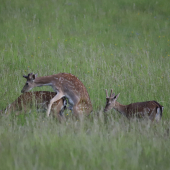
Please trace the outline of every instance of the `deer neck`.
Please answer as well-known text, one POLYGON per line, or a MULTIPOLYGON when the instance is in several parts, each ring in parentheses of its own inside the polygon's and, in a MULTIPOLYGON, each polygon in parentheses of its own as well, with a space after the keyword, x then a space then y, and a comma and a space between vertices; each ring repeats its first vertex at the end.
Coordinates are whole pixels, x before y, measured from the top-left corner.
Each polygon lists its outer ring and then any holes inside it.
POLYGON ((126 105, 123 105, 116 101, 115 100, 115 105, 116 106, 112 107, 120 113, 124 115, 126 115, 126 105))

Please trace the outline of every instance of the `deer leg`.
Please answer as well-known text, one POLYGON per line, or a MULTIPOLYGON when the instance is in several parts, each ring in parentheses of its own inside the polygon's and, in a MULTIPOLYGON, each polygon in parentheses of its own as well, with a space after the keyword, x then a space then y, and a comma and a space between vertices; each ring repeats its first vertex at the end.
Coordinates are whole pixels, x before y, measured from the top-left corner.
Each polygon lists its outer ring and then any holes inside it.
POLYGON ((57 115, 57 118, 61 124, 62 121, 65 121, 65 115, 63 115, 63 113, 65 109, 65 107, 63 107, 59 112, 57 115))
POLYGON ((60 123, 63 119, 64 120, 65 117, 64 117, 63 113, 66 108, 67 110, 66 106, 67 104, 67 100, 65 98, 61 98, 63 99, 58 100, 57 106, 56 103, 53 104, 51 110, 52 113, 53 111, 53 116, 57 118, 59 121, 60 123))
MULTIPOLYGON (((65 109, 62 105, 62 107, 58 106, 60 107, 57 106, 57 110, 58 109, 56 113, 53 111, 54 112, 53 115, 56 119, 57 117, 57 119, 61 124, 61 121, 63 121, 65 117, 64 117, 63 113, 65 109)), ((52 105, 52 107, 53 107, 53 106, 52 105)), ((56 110, 55 109, 55 111, 56 111, 56 110)))
POLYGON ((78 104, 73 106, 73 111, 72 109, 73 113, 73 116, 77 119, 82 120, 83 118, 83 110, 81 108, 81 104, 78 104))
POLYGON ((59 92, 61 93, 57 93, 57 95, 53 98, 51 99, 49 105, 48 106, 47 113, 47 117, 49 117, 52 104, 57 101, 63 97, 64 97, 63 93, 59 92))
POLYGON ((80 114, 79 105, 77 104, 73 106, 72 110, 75 117, 78 117, 80 114))

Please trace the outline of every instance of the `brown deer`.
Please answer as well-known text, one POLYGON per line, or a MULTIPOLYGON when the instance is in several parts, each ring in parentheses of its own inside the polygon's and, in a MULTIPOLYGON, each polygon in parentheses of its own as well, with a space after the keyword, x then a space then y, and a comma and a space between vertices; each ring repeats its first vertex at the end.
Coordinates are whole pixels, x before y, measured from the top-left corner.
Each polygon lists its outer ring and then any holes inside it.
MULTIPOLYGON (((13 103, 9 104, 7 108, 4 111, 5 114, 8 114, 12 112, 15 112, 15 115, 18 115, 22 110, 27 111, 29 111, 33 106, 38 110, 42 111, 47 110, 48 106, 48 105, 50 102, 50 101, 56 94, 55 92, 43 91, 36 91, 32 92, 28 92, 24 93, 17 98, 13 103)), ((52 109, 53 116, 57 117, 59 121, 61 121, 63 113, 63 112, 66 108, 67 102, 65 97, 62 98, 56 102, 53 103, 52 107, 51 111, 52 109)))
POLYGON ((87 90, 81 81, 75 76, 69 73, 61 73, 53 75, 42 77, 37 77, 37 74, 29 73, 28 76, 22 76, 27 79, 26 83, 21 92, 23 93, 28 91, 35 87, 46 86, 51 86, 56 93, 56 94, 50 101, 49 106, 48 104, 47 116, 49 116, 52 104, 57 101, 64 97, 66 97, 68 100, 69 105, 70 103, 70 108, 73 112, 75 116, 79 116, 83 114, 84 112, 87 116, 88 115, 92 112, 92 106, 90 98, 88 94, 87 90))
POLYGON ((153 101, 149 101, 134 103, 132 103, 128 105, 123 105, 119 103, 116 101, 119 96, 120 92, 118 95, 112 94, 113 90, 111 90, 110 97, 108 97, 107 88, 106 91, 106 105, 104 109, 104 112, 106 112, 112 109, 113 108, 119 112, 124 115, 128 118, 135 117, 135 116, 139 118, 143 117, 148 116, 151 121, 152 121, 156 120, 157 122, 161 119, 163 110, 163 106, 158 103, 159 102, 153 101))

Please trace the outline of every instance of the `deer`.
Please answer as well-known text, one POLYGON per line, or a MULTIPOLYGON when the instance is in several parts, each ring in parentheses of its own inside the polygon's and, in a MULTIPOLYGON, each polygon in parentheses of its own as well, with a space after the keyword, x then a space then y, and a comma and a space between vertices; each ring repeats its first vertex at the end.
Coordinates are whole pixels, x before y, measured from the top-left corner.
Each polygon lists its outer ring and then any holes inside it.
POLYGON ((107 112, 113 108, 120 113, 125 116, 129 119, 133 117, 142 118, 146 117, 147 116, 153 122, 155 119, 158 123, 160 119, 161 119, 163 110, 163 106, 161 105, 156 101, 148 101, 142 102, 132 103, 128 105, 123 105, 118 102, 117 101, 118 98, 120 94, 116 95, 113 93, 113 89, 111 89, 111 92, 109 97, 106 88, 106 105, 104 109, 104 112, 107 112))
MULTIPOLYGON (((7 115, 12 112, 15 112, 15 115, 19 115, 21 111, 29 111, 33 106, 38 109, 36 110, 42 111, 47 110, 48 106, 48 105, 50 101, 56 94, 55 92, 43 91, 36 91, 32 92, 28 92, 24 93, 17 98, 14 102, 8 105, 4 111, 5 114, 7 115)), ((62 119, 63 113, 66 108, 67 110, 66 104, 67 106, 67 101, 65 97, 62 98, 56 102, 53 103, 52 108, 52 112, 54 117, 58 117, 57 118, 60 122, 62 119)), ((2 110, 1 113, 3 112, 2 110)))
POLYGON ((51 109, 52 104, 64 97, 68 98, 69 108, 72 111, 74 116, 79 117, 83 116, 85 114, 87 117, 93 110, 90 98, 86 88, 82 82, 75 76, 70 73, 58 73, 58 74, 41 77, 37 77, 37 74, 29 73, 26 77, 25 75, 22 77, 26 78, 26 82, 22 90, 21 89, 21 93, 27 92, 33 88, 36 87, 47 86, 51 86, 56 93, 56 95, 50 100, 47 111, 47 117, 49 117, 51 109))

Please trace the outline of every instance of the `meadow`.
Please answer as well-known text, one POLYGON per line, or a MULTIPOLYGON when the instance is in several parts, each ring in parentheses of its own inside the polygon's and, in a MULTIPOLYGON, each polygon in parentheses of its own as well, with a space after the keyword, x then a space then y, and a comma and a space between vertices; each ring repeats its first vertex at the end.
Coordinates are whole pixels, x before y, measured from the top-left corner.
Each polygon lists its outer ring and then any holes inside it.
MULTIPOLYGON (((21 94, 21 90, 25 83, 25 79, 22 76, 31 72, 36 73, 40 76, 52 75, 61 72, 72 73, 80 79, 88 90, 93 106, 93 112, 91 118, 80 121, 69 119, 65 122, 61 123, 51 118, 46 118, 43 113, 37 113, 35 109, 31 114, 22 114, 17 117, 9 116, 0 118, 0 170, 41 169, 49 170, 58 169, 82 169, 80 170, 111 169, 169 169, 170 145, 169 134, 170 118, 169 114, 170 102, 170 90, 169 86, 170 82, 170 4, 169 0, 152 0, 148 1, 144 0, 139 1, 135 0, 90 0, 82 1, 74 0, 70 1, 56 0, 33 0, 1 0, 0 13, 0 110, 4 109, 8 104, 12 102, 21 94), (106 120, 103 111, 105 104, 105 89, 109 90, 112 88, 115 94, 121 93, 117 102, 124 104, 142 101, 155 100, 164 106, 162 121, 159 123, 153 123, 143 120, 140 121, 135 119, 129 121, 114 110, 107 113, 106 120)), ((33 89, 34 91, 43 90, 53 91, 51 87, 38 87, 33 89)))

